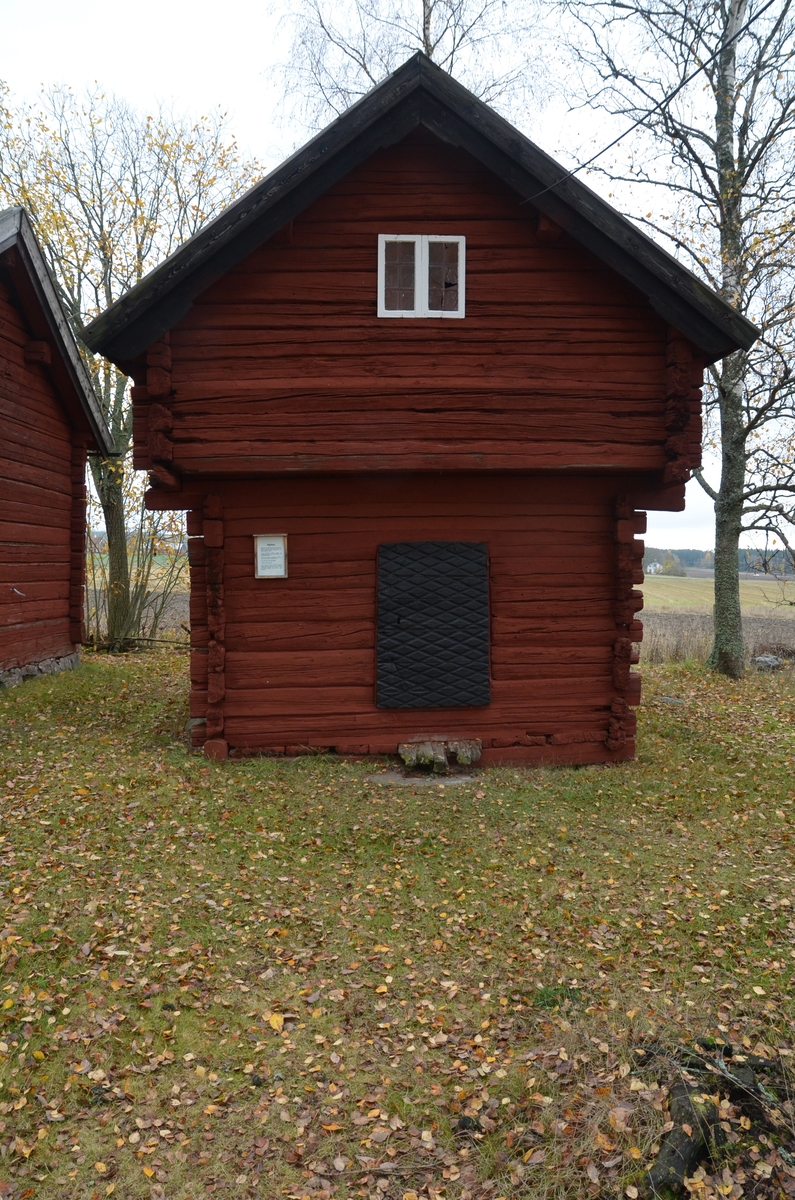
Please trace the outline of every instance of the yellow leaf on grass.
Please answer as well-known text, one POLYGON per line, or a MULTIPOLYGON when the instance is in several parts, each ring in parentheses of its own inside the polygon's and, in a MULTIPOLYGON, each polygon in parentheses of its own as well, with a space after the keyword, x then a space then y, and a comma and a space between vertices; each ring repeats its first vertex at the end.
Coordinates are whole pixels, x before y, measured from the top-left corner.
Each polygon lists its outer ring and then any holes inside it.
POLYGON ((386 985, 383 984, 378 986, 375 990, 377 994, 383 994, 387 993, 388 989, 386 985))
POLYGON ((330 1132, 340 1131, 342 1128, 342 1126, 338 1124, 333 1123, 329 1124, 323 1124, 322 1127, 325 1131, 330 1132))
POLYGON ((630 1147, 628 1152, 632 1159, 636 1160, 640 1160, 642 1157, 642 1152, 638 1147, 634 1146, 630 1147))
POLYGON ((143 1172, 148 1179, 154 1176, 154 1170, 148 1167, 144 1167, 143 1172))
POLYGON ((754 993, 761 996, 766 995, 765 991, 761 986, 755 985, 752 989, 754 993))
POLYGON ((388 953, 390 948, 385 945, 379 944, 373 947, 373 953, 388 953))
POLYGON ((94 1162, 94 1168, 97 1172, 105 1174, 107 1170, 107 1167, 105 1163, 101 1161, 94 1162))
POLYGON ((280 1032, 282 1031, 284 1024, 284 1016, 279 1013, 271 1013, 267 1019, 269 1024, 275 1031, 280 1032))

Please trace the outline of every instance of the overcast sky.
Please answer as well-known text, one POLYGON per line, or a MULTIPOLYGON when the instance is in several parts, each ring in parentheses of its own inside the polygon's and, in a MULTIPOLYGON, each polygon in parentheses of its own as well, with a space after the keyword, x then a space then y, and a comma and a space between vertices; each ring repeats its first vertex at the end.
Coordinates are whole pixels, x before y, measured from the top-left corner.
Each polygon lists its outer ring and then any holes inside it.
MULTIPOLYGON (((240 145, 271 169, 305 137, 296 137, 278 121, 279 85, 272 69, 288 55, 289 35, 269 4, 230 0, 219 6, 215 0, 139 0, 132 6, 113 0, 84 0, 77 9, 58 0, 21 3, 17 0, 0 0, 3 34, 0 50, 0 74, 17 98, 34 99, 42 84, 64 83, 79 91, 95 83, 144 109, 152 109, 159 100, 173 101, 177 110, 197 116, 217 107, 228 113, 240 145)), ((689 484, 687 510, 680 514, 650 513, 646 544, 665 547, 714 547, 713 507, 697 483, 689 484)), ((571 117, 558 106, 546 111, 534 134, 545 149, 554 154, 582 139, 583 115, 571 117)), ((596 136, 604 129, 601 117, 596 136)))

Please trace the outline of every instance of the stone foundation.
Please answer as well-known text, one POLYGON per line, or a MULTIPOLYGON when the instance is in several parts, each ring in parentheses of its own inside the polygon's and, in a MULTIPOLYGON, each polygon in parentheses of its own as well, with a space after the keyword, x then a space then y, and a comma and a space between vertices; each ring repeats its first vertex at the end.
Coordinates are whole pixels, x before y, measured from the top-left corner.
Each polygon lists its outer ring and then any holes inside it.
POLYGON ((35 663, 30 663, 17 668, 0 669, 0 688, 9 688, 22 683, 25 679, 54 674, 73 669, 80 665, 80 651, 76 651, 71 654, 60 658, 47 658, 35 663))

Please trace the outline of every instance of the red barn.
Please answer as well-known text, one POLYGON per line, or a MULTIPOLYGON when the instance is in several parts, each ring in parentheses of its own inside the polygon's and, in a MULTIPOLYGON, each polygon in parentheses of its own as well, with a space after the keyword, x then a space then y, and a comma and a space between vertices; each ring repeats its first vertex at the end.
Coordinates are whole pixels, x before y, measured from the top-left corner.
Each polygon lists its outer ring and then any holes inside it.
POLYGON ((580 182, 422 55, 417 55, 165 261, 89 327, 88 343, 132 375, 136 465, 151 472, 150 506, 187 509, 191 568, 192 704, 195 743, 211 756, 334 749, 341 753, 382 754, 425 739, 454 754, 457 743, 482 742, 483 760, 593 762, 632 757, 640 679, 630 668, 640 639, 643 508, 682 509, 685 483, 701 452, 700 385, 705 364, 755 340, 754 327, 580 182))
POLYGON ((111 453, 110 437, 52 280, 24 210, 17 208, 0 213, 0 530, 0 686, 14 683, 26 676, 57 671, 77 664, 82 634, 85 567, 86 452, 111 453))

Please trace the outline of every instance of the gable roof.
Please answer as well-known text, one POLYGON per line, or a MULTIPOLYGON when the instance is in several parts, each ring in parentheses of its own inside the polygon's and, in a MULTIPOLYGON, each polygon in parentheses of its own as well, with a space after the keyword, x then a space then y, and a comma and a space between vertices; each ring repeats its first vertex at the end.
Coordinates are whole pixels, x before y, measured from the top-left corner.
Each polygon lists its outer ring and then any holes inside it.
POLYGON ((81 357, 55 286, 25 210, 17 207, 0 212, 0 267, 10 278, 15 293, 34 336, 50 344, 51 360, 48 368, 59 396, 73 425, 89 436, 95 450, 104 455, 114 454, 113 443, 98 402, 87 370, 81 357))
POLYGON ((396 143, 420 124, 444 141, 461 146, 540 211, 641 291, 658 314, 694 342, 709 362, 753 343, 760 334, 754 325, 578 179, 420 52, 364 97, 180 247, 87 327, 84 336, 89 347, 122 366, 133 363, 145 349, 185 315, 197 296, 379 148, 396 143))

